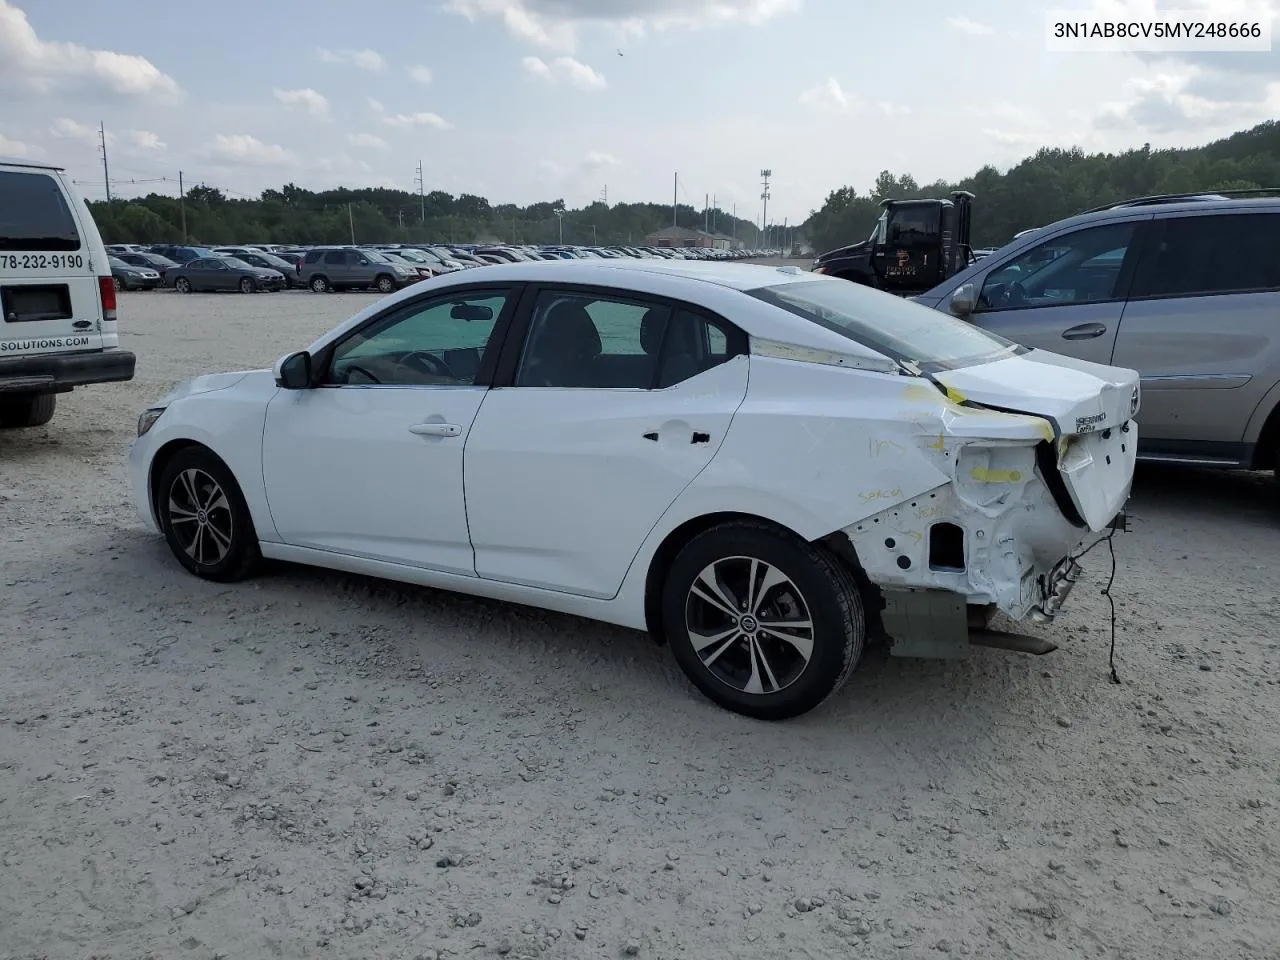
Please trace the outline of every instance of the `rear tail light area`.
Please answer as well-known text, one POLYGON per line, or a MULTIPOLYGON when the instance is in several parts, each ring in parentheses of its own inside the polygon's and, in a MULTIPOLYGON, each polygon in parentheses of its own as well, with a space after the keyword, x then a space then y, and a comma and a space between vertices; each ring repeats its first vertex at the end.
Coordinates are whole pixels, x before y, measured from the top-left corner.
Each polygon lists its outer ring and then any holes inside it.
POLYGON ((103 321, 114 322, 117 318, 117 294, 113 276, 98 276, 99 293, 102 309, 103 321))

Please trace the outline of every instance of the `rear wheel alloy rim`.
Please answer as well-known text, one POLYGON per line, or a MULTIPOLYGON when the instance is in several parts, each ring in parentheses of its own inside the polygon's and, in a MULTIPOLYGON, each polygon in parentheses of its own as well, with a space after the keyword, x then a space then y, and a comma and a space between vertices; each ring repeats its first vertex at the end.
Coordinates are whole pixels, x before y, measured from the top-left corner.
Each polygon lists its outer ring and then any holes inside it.
POLYGON ((740 692, 755 695, 774 694, 792 685, 804 672, 813 656, 814 627, 810 609, 799 588, 780 569, 757 558, 737 556, 720 559, 704 568, 690 587, 685 606, 686 629, 693 648, 705 668, 719 681, 740 692))
POLYGON ((231 548, 234 529, 231 505, 224 491, 214 478, 202 470, 191 468, 180 472, 173 482, 169 493, 168 508, 170 523, 180 547, 196 563, 203 566, 216 565, 226 558, 231 548))

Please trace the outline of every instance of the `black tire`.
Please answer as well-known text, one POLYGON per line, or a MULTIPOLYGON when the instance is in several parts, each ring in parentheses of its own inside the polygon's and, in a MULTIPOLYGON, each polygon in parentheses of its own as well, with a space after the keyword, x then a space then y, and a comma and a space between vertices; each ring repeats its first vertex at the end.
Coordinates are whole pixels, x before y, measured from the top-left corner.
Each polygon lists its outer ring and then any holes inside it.
POLYGON ((316 293, 324 293, 329 292, 331 288, 328 279, 323 276, 313 276, 309 283, 310 289, 316 293))
POLYGON ((236 480, 227 466, 206 447, 193 446, 179 450, 165 466, 155 486, 156 515, 165 538, 173 554, 188 571, 201 578, 218 582, 231 582, 247 577, 261 560, 257 535, 248 509, 236 480))
POLYGON ((43 426, 51 420, 56 408, 56 395, 52 393, 41 393, 37 394, 18 394, 0 398, 0 428, 12 429, 43 426))
POLYGON ((393 292, 396 288, 395 279, 388 275, 384 274, 378 276, 375 281, 375 287, 380 293, 387 294, 393 292))
POLYGON ((185 294, 193 292, 193 288, 189 279, 185 277, 177 277, 174 282, 174 288, 177 292, 185 294))
POLYGON ((753 718, 773 721, 793 718, 814 709, 843 686, 861 656, 867 631, 861 595, 850 572, 828 551, 761 521, 732 521, 702 532, 681 550, 668 571, 662 597, 663 628, 677 662, 697 688, 722 707, 753 718), (761 588, 754 607, 735 621, 692 592, 701 575, 714 572, 724 594, 731 598, 746 590, 747 574, 754 573, 761 588), (692 621, 708 613, 713 621, 700 624, 699 633, 718 640, 703 647, 714 670, 694 648, 692 621), (760 628, 771 620, 781 630, 786 619, 810 624, 808 630, 788 625, 782 634, 760 628), (763 588, 768 567, 781 574, 786 582, 763 588), (729 581, 737 570, 743 574, 736 590, 729 581), (747 692, 752 678, 759 679, 760 691, 747 692), (784 635, 803 642, 796 644, 782 641, 784 635), (808 660, 800 651, 811 642, 808 660))
POLYGON ((257 291, 257 284, 251 277, 243 277, 240 281, 238 287, 241 294, 251 294, 257 291))

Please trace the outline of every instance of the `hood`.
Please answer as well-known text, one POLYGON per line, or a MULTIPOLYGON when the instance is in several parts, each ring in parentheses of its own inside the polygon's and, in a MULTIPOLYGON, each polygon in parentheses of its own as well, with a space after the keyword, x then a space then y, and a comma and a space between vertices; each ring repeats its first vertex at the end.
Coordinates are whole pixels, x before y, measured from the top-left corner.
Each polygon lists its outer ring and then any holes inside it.
POLYGON ((868 252, 872 246, 869 240, 864 240, 856 243, 833 249, 818 256, 815 261, 820 264, 835 259, 839 259, 858 254, 868 252))
POLYGON ((184 397, 221 390, 235 385, 252 373, 264 373, 271 377, 271 371, 239 371, 232 372, 202 375, 179 382, 154 406, 167 406, 184 397))
POLYGON ((1136 415, 1140 403, 1139 374, 1134 370, 1091 363, 1043 351, 1034 350, 995 361, 937 373, 934 378, 946 388, 956 402, 967 401, 991 408, 1043 417, 1053 423, 1058 436, 1089 433, 1125 423, 1136 415))
POLYGON ((273 268, 253 268, 253 273, 260 278, 272 278, 282 276, 281 272, 273 268))

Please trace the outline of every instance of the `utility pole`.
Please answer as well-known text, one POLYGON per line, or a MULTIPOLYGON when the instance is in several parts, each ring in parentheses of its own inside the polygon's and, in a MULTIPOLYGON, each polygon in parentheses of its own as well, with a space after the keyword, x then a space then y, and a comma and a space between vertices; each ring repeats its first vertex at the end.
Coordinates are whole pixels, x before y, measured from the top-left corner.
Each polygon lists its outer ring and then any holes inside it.
POLYGON ((604 205, 608 208, 608 187, 606 183, 603 187, 602 192, 601 198, 604 205))
POLYGON ((714 194, 711 198, 711 232, 714 234, 716 230, 716 214, 718 211, 718 203, 714 194))
POLYGON ((782 251, 784 256, 787 256, 787 247, 786 243, 787 229, 787 219, 789 218, 784 217, 784 224, 781 238, 782 240, 782 251))
POLYGON ((425 197, 423 167, 422 161, 420 159, 417 169, 417 174, 415 180, 419 190, 420 202, 421 222, 425 224, 425 197))
POLYGON ((179 185, 182 238, 184 245, 187 241, 188 237, 185 210, 185 193, 183 177, 183 171, 179 170, 179 185))
POLYGON ((352 245, 355 246, 356 241, 351 203, 348 201, 347 206, 349 221, 349 225, 352 245))
POLYGON ((764 235, 764 245, 767 249, 768 241, 767 204, 770 197, 769 184, 769 180, 772 176, 772 169, 762 169, 760 173, 762 180, 762 191, 761 198, 763 203, 762 216, 762 228, 764 235))
POLYGON ((105 135, 105 129, 103 124, 100 120, 100 128, 99 130, 104 178, 105 193, 107 202, 110 203, 111 199, 111 190, 108 165, 107 149, 105 135))
POLYGON ((673 216, 672 227, 678 226, 678 218, 677 214, 678 204, 678 171, 674 176, 673 199, 673 205, 672 210, 673 216))
POLYGON ((710 194, 704 194, 704 234, 709 233, 710 221, 710 194))

